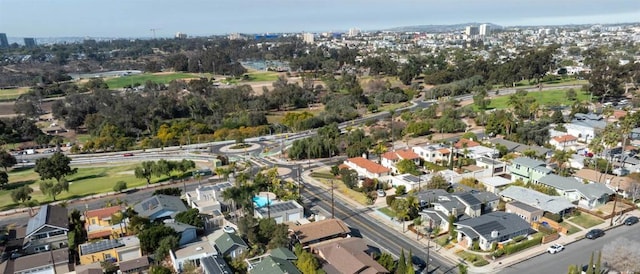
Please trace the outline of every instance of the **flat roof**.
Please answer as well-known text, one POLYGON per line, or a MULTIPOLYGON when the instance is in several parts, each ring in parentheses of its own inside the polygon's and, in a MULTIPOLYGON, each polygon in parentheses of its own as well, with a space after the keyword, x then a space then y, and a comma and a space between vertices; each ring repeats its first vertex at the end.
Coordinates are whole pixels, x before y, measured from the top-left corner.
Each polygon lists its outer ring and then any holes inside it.
POLYGON ((185 246, 178 249, 174 252, 176 258, 188 258, 199 254, 216 255, 217 252, 206 238, 202 238, 198 241, 185 246))

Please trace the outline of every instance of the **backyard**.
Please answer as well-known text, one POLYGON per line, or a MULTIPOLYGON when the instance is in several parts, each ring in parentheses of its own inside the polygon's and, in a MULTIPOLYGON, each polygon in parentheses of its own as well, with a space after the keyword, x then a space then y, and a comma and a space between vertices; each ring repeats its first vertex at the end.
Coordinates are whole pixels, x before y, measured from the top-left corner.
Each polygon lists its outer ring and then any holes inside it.
MULTIPOLYGON (((101 193, 111 192, 116 182, 122 181, 126 182, 128 188, 138 187, 146 184, 146 180, 135 178, 134 171, 136 164, 127 164, 129 165, 109 166, 88 166, 78 167, 78 172, 67 177, 69 184, 69 192, 63 192, 56 197, 56 200, 60 200, 76 198, 101 193)), ((9 184, 4 187, 0 192, 0 210, 7 210, 18 206, 11 198, 11 191, 21 186, 28 185, 35 191, 32 194, 32 200, 36 200, 41 203, 44 203, 52 201, 51 197, 46 195, 39 190, 39 175, 31 168, 25 169, 16 169, 9 171, 9 184)), ((168 180, 168 176, 152 177, 152 183, 168 180)))

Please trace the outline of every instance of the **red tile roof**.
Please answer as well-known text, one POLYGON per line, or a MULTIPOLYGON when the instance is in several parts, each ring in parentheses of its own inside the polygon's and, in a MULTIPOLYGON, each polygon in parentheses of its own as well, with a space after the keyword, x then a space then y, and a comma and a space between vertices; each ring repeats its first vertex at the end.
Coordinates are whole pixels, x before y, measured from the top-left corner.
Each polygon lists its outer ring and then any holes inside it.
POLYGON ((87 211, 86 214, 85 214, 87 218, 97 217, 101 219, 107 218, 112 216, 115 213, 122 210, 121 206, 114 206, 110 207, 93 210, 87 211))
POLYGON ((390 151, 383 154, 382 157, 391 160, 402 159, 406 159, 411 160, 420 158, 418 157, 420 156, 411 150, 406 149, 402 150, 390 151))
POLYGON ((88 232, 88 236, 87 234, 88 239, 93 239, 104 238, 109 236, 113 233, 112 232, 111 230, 100 230, 102 231, 92 232, 88 232))
POLYGON ((465 143, 466 143, 467 148, 478 146, 481 144, 479 143, 469 139, 463 139, 465 138, 461 139, 454 145, 457 149, 461 149, 463 148, 465 143))
POLYGON ((388 172, 390 171, 389 169, 372 161, 369 160, 362 157, 357 157, 353 158, 350 158, 346 160, 358 166, 363 168, 372 173, 377 174, 388 172))
POLYGON ((558 136, 553 138, 556 142, 561 143, 575 141, 579 138, 576 137, 571 135, 564 135, 562 136, 558 136))
POLYGON ((450 150, 445 148, 440 148, 442 149, 438 149, 438 153, 439 152, 444 155, 447 154, 451 153, 450 152, 450 150))

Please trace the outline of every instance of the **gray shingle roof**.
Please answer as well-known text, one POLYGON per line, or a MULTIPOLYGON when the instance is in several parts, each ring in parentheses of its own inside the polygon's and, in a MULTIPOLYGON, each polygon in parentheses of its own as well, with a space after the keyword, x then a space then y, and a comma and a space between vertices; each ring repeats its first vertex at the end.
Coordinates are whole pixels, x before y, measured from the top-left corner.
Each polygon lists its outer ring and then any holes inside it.
POLYGON ((254 266, 250 273, 271 274, 299 274, 301 273, 290 261, 270 256, 267 256, 254 266))
POLYGON ((534 159, 527 157, 519 157, 512 160, 512 164, 519 164, 519 165, 532 168, 540 166, 544 167, 546 166, 545 162, 544 162, 534 159))
POLYGON ((511 186, 500 192, 501 196, 525 203, 531 206, 553 213, 557 213, 561 212, 566 209, 577 207, 571 203, 567 200, 561 197, 557 196, 552 196, 544 194, 534 190, 522 187, 516 186, 511 186))
POLYGON ((186 206, 179 197, 159 194, 160 195, 155 195, 144 200, 134 206, 134 210, 141 216, 146 217, 150 217, 163 210, 168 212, 172 212, 172 216, 180 212, 187 210, 186 206))
POLYGON ((208 257, 202 258, 200 260, 201 263, 203 268, 207 274, 229 274, 233 273, 225 261, 222 257, 222 256, 217 255, 213 255, 208 257))
POLYGON ((30 219, 27 225, 26 234, 28 236, 35 232, 45 225, 49 225, 57 227, 68 230, 68 222, 67 209, 63 207, 56 205, 47 205, 40 206, 40 209, 36 215, 30 219))
POLYGON ((528 212, 535 212, 541 209, 528 205, 519 201, 514 201, 510 203, 509 204, 517 208, 524 210, 528 212))
POLYGON ((507 140, 500 138, 495 138, 488 141, 493 144, 499 144, 503 145, 511 152, 517 152, 522 153, 528 150, 532 150, 536 152, 536 154, 541 155, 545 155, 550 152, 551 152, 551 150, 543 147, 537 146, 531 146, 507 140))
POLYGON ((502 212, 497 211, 466 220, 457 222, 456 225, 460 226, 460 229, 467 227, 471 229, 478 234, 489 241, 496 239, 491 236, 492 231, 497 231, 499 236, 506 235, 510 235, 517 232, 531 229, 529 223, 515 214, 502 212))
POLYGON ((229 251, 233 246, 238 245, 236 246, 248 247, 246 243, 237 235, 233 233, 223 233, 219 238, 215 240, 215 244, 216 246, 219 250, 223 254, 229 251))
POLYGON ((563 191, 575 190, 583 194, 586 198, 591 199, 599 199, 604 195, 608 195, 613 194, 613 191, 604 185, 599 183, 591 184, 585 184, 577 180, 573 177, 565 177, 559 176, 555 174, 549 174, 539 179, 540 183, 550 186, 563 191))

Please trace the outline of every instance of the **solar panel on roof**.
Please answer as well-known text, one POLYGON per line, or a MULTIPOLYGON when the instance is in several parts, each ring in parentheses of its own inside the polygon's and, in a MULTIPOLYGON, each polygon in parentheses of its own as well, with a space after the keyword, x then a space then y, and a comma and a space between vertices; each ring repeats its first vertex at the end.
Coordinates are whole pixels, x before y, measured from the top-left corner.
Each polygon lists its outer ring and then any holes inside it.
POLYGON ((505 229, 506 228, 499 223, 500 222, 495 221, 491 221, 484 224, 477 226, 474 227, 475 230, 482 235, 489 235, 492 231, 497 230, 495 231, 500 231, 505 229))
POLYGON ((160 203, 159 202, 156 196, 154 199, 150 199, 142 203, 141 206, 145 211, 151 210, 159 206, 160 203))
POLYGON ((420 178, 416 176, 412 175, 408 175, 404 177, 404 179, 411 182, 416 183, 420 181, 420 178))
POLYGON ((125 246, 125 244, 119 240, 115 239, 110 239, 112 240, 105 240, 80 246, 82 255, 83 254, 92 254, 98 252, 107 250, 120 247, 125 246))

